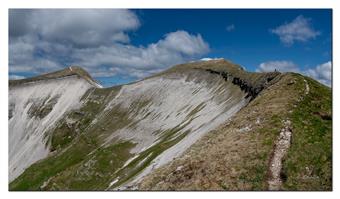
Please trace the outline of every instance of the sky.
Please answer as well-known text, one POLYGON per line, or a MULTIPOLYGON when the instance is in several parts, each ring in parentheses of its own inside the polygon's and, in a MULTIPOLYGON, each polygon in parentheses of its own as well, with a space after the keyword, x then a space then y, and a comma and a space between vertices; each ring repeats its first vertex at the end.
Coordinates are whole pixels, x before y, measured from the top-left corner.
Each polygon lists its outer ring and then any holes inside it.
POLYGON ((113 9, 9 9, 9 79, 18 79, 62 69, 71 65, 81 66, 105 87, 132 82, 164 70, 176 64, 205 59, 223 58, 243 66, 249 71, 264 72, 278 70, 282 72, 297 72, 311 77, 326 85, 331 86, 332 59, 332 11, 327 9, 157 9, 120 10, 113 9))

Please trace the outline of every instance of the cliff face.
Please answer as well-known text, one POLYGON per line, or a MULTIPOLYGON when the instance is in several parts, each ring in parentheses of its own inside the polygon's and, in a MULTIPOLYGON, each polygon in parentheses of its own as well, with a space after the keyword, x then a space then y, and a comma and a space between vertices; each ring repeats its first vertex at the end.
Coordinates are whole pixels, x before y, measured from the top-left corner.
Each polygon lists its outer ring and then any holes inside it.
MULTIPOLYGON (((202 142, 223 126, 232 121, 237 122, 233 136, 225 140, 244 136, 252 127, 246 126, 253 118, 232 119, 248 110, 249 114, 258 109, 250 108, 255 103, 268 103, 269 98, 261 96, 275 88, 274 93, 281 90, 283 79, 288 76, 277 73, 251 73, 244 71, 241 67, 224 60, 219 61, 197 62, 176 66, 164 72, 134 83, 110 88, 100 88, 85 72, 73 72, 82 70, 78 68, 73 70, 58 72, 10 84, 9 97, 10 169, 10 190, 78 190, 145 189, 170 189, 178 186, 158 186, 160 180, 152 176, 159 172, 168 175, 168 167, 184 157, 194 157, 199 150, 192 152, 191 148, 202 142)), ((276 137, 275 133, 268 137, 268 145, 263 147, 264 152, 261 164, 268 164, 276 137)), ((218 146, 221 151, 229 149, 232 145, 221 145, 220 140, 212 147, 207 145, 206 152, 218 146)), ((285 101, 289 106, 295 100, 277 94, 277 98, 285 101)), ((212 150, 206 158, 212 163, 216 154, 212 150)), ((249 144, 249 148, 258 141, 262 143, 264 138, 260 136, 256 142, 249 144)), ((183 186, 185 190, 193 187, 183 186)), ((295 84, 288 89, 296 88, 295 84)), ((287 113, 285 109, 277 109, 287 113)), ((264 115, 265 121, 270 121, 264 115)), ((266 183, 266 178, 260 182, 266 183)), ((204 189, 198 185, 197 189, 204 189)), ((192 158, 184 161, 193 161, 192 158)), ((191 172, 197 172, 194 168, 191 172)))
POLYGON ((280 74, 279 72, 274 72, 264 73, 259 79, 257 82, 252 81, 252 80, 247 78, 246 75, 242 75, 230 73, 231 72, 221 71, 216 71, 212 69, 206 69, 208 72, 222 76, 225 80, 226 81, 230 81, 235 85, 239 86, 241 90, 248 94, 247 95, 246 98, 251 97, 251 100, 252 99, 256 98, 259 93, 266 87, 267 87, 273 83, 272 80, 280 74))

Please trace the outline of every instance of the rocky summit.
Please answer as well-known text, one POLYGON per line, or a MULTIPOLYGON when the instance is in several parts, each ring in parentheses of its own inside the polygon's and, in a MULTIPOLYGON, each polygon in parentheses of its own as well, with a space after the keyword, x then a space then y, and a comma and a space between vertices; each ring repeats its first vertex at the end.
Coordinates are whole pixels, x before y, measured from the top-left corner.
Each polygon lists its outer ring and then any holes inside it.
POLYGON ((296 73, 282 73, 278 72, 260 73, 248 72, 240 66, 229 61, 222 60, 198 61, 174 66, 162 72, 133 83, 103 89, 86 71, 79 67, 72 66, 59 71, 21 80, 9 80, 9 190, 16 190, 332 190, 332 92, 330 88, 321 84, 314 80, 296 73))

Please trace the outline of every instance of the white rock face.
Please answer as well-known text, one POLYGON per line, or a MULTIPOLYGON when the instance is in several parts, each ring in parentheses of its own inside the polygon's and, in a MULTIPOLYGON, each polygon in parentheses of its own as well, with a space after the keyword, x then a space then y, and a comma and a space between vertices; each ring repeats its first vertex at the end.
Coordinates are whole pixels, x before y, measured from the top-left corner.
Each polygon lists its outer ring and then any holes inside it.
MULTIPOLYGON (((208 73, 198 73, 193 72, 192 74, 171 74, 167 76, 156 77, 132 84, 123 86, 118 94, 109 104, 105 109, 109 110, 117 106, 120 106, 128 111, 130 119, 136 121, 133 126, 128 126, 113 133, 110 139, 117 138, 133 141, 137 144, 131 152, 137 154, 142 152, 161 141, 162 132, 176 128, 180 129, 172 139, 185 134, 185 137, 175 145, 165 151, 153 160, 153 162, 132 181, 136 182, 155 169, 169 162, 180 155, 206 133, 220 125, 246 105, 248 100, 244 98, 245 94, 236 86, 226 81, 219 76, 208 73), (140 109, 130 109, 138 102, 145 102, 145 105, 140 109)), ((133 182, 126 185, 133 186, 133 182)), ((124 189, 124 187, 119 188, 124 189)))
POLYGON ((49 130, 54 128, 56 124, 62 117, 65 113, 73 109, 79 108, 80 104, 80 100, 87 90, 93 86, 83 79, 76 76, 72 76, 63 78, 51 80, 46 80, 14 86, 9 89, 9 109, 10 113, 9 124, 9 182, 13 180, 32 164, 41 159, 47 157, 49 151, 46 134, 49 130), (30 109, 35 108, 43 109, 48 106, 52 107, 49 113, 41 118, 30 113, 30 109))

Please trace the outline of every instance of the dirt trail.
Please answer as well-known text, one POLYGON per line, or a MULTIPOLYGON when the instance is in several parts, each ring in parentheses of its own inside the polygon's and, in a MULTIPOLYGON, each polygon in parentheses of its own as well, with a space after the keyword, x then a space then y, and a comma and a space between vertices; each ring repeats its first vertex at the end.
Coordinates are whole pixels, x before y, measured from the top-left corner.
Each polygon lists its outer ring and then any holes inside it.
MULTIPOLYGON (((270 178, 268 181, 268 189, 271 190, 279 190, 281 189, 282 181, 281 176, 282 164, 282 160, 283 158, 286 154, 290 146, 292 133, 291 128, 291 123, 289 120, 285 120, 287 121, 284 121, 284 127, 281 131, 279 136, 276 142, 273 154, 273 156, 270 163, 270 178)), ((305 95, 308 95, 310 91, 310 88, 308 83, 306 79, 304 79, 305 85, 305 95)))
POLYGON ((309 94, 310 88, 308 83, 306 79, 304 79, 305 84, 306 88, 305 89, 305 93, 306 95, 309 94))
POLYGON ((289 120, 285 120, 287 121, 284 121, 284 128, 282 129, 278 138, 275 145, 274 152, 273 156, 270 163, 270 178, 268 181, 268 189, 271 190, 280 190, 281 188, 282 182, 281 178, 282 160, 283 158, 286 154, 290 145, 292 132, 291 129, 291 123, 289 120))

